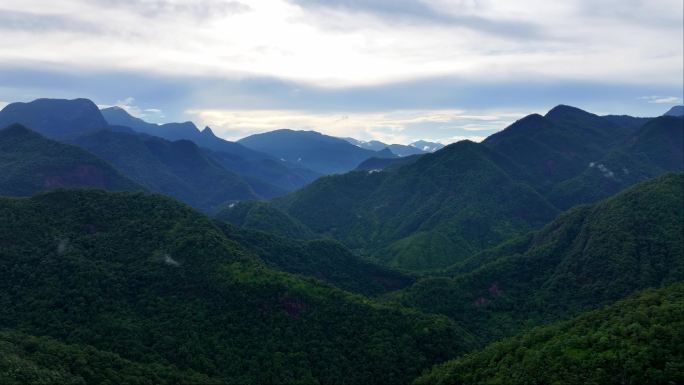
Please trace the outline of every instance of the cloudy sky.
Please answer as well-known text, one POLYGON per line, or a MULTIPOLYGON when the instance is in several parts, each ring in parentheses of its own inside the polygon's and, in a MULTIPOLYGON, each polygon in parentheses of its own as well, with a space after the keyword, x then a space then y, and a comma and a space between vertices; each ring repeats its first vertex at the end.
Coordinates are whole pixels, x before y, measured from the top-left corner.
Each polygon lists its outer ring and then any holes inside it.
POLYGON ((659 115, 675 104, 682 104, 684 81, 684 12, 682 0, 516 0, 56 0, 3 0, 0 4, 0 104, 44 97, 88 97, 101 106, 118 105, 151 122, 191 120, 200 125, 210 125, 216 133, 230 139, 278 128, 311 129, 334 135, 406 143, 418 139, 439 140, 446 143, 464 138, 481 139, 528 113, 545 111, 558 104, 570 104, 601 114, 659 115))

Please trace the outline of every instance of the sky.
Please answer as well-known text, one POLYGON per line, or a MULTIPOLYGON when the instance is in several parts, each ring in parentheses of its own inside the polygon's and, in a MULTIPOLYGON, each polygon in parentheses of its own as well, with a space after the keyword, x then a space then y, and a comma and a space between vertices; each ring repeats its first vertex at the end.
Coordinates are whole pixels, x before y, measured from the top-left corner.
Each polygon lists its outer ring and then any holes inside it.
POLYGON ((255 133, 282 128, 314 130, 337 136, 405 144, 422 138, 447 143, 463 139, 480 140, 529 113, 544 113, 557 104, 573 105, 598 114, 659 115, 684 100, 684 6, 682 0, 515 0, 55 0, 3 0, 0 4, 0 105, 39 98, 88 98, 101 106, 119 105, 135 115, 151 122, 192 121, 201 127, 209 125, 217 135, 233 140, 255 133))

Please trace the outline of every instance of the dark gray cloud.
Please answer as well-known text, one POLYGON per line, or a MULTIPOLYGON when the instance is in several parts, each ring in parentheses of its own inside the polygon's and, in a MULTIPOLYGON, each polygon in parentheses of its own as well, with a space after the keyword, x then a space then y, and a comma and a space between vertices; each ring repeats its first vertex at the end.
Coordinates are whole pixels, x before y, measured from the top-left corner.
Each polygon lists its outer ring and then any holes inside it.
POLYGON ((562 103, 575 105, 595 111, 649 115, 658 112, 663 107, 638 99, 645 95, 680 95, 683 84, 657 85, 605 83, 582 81, 548 81, 526 79, 492 82, 454 77, 430 78, 372 86, 341 88, 321 88, 275 78, 259 77, 239 79, 226 79, 207 77, 164 76, 137 72, 60 72, 53 69, 8 67, 0 65, 0 100, 6 102, 43 97, 88 97, 102 104, 111 104, 132 95, 141 108, 160 108, 172 119, 178 119, 185 109, 289 109, 337 113, 341 111, 381 111, 411 109, 512 109, 524 111, 535 111, 562 103))
POLYGON ((169 14, 180 14, 197 19, 219 18, 224 16, 246 12, 252 9, 247 5, 238 1, 216 0, 198 0, 182 2, 166 0, 153 0, 149 1, 141 0, 95 0, 95 2, 103 7, 111 7, 122 8, 147 17, 152 17, 169 14))
POLYGON ((53 14, 40 14, 18 11, 0 10, 0 29, 11 30, 20 30, 32 32, 52 32, 57 31, 94 33, 101 32, 101 28, 97 24, 74 19, 65 15, 53 14))
POLYGON ((457 14, 436 8, 418 0, 289 0, 294 3, 309 11, 336 10, 353 13, 361 13, 374 15, 387 23, 428 23, 446 25, 471 29, 477 31, 510 38, 543 38, 544 36, 536 25, 519 21, 507 21, 495 20, 485 17, 465 13, 457 14))
POLYGON ((683 2, 672 1, 670 12, 662 12, 663 8, 653 6, 652 0, 604 0, 600 1, 586 0, 578 2, 579 13, 583 18, 592 19, 613 19, 622 22, 626 21, 635 24, 641 24, 649 27, 684 28, 682 20, 683 16, 683 2))

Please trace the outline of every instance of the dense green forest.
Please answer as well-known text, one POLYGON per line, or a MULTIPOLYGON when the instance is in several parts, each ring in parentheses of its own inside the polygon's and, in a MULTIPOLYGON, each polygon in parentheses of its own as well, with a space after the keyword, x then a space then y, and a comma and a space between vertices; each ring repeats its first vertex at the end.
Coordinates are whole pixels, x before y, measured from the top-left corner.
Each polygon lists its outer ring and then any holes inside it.
POLYGON ((535 114, 523 118, 479 144, 465 141, 452 144, 441 150, 380 171, 374 169, 322 178, 293 194, 273 201, 276 206, 304 224, 317 234, 330 236, 385 265, 416 271, 428 271, 446 267, 503 241, 541 227, 562 211, 582 203, 591 203, 610 196, 630 186, 670 171, 682 171, 684 167, 682 144, 684 120, 675 116, 644 119, 625 116, 601 117, 570 106, 558 106, 543 116, 535 114))
POLYGON ((142 130, 181 140, 172 141, 107 124, 92 101, 41 100, 10 104, 0 112, 0 121, 22 119, 55 141, 17 124, 0 131, 0 333, 0 383, 147 384, 165 383, 440 384, 674 384, 684 382, 684 148, 684 120, 680 117, 597 116, 573 107, 558 106, 544 115, 529 115, 480 143, 460 141, 433 153, 402 158, 370 158, 375 153, 314 132, 284 131, 247 140, 286 152, 291 162, 217 138, 208 127, 201 131, 190 122, 158 125, 136 120, 121 109, 107 110, 142 130), (307 151, 318 166, 349 169, 321 148, 366 159, 352 172, 320 178, 297 192, 268 201, 256 199, 279 196, 318 175, 298 165, 299 152, 307 151))
POLYGON ((182 371, 170 366, 153 363, 142 364, 123 359, 117 354, 100 351, 88 345, 65 344, 51 338, 33 336, 11 330, 0 330, 0 383, 21 385, 26 384, 163 384, 218 384, 221 380, 190 371, 182 371))
POLYGON ((450 272, 441 277, 427 277, 393 297, 403 304, 430 312, 446 314, 479 336, 490 341, 516 332, 527 327, 558 319, 618 300, 636 290, 684 280, 684 174, 671 174, 640 184, 597 204, 582 206, 569 210, 538 232, 517 239, 492 250, 473 256, 474 261, 466 261, 451 268, 450 272))
POLYGON ((210 219, 166 197, 141 193, 111 193, 83 190, 59 190, 26 199, 0 199, 0 305, 0 327, 38 336, 48 336, 62 343, 85 345, 143 365, 157 364, 200 373, 227 383, 406 383, 434 364, 471 349, 475 344, 470 334, 445 317, 427 315, 392 305, 384 305, 328 286, 315 279, 307 279, 274 270, 263 265, 252 253, 225 237, 210 219))
POLYGON ((163 193, 206 211, 213 209, 228 201, 255 199, 257 195, 250 185, 235 173, 228 171, 206 154, 191 141, 181 140, 173 142, 160 138, 141 134, 105 131, 74 138, 73 142, 109 162, 131 178, 145 186, 151 191, 163 193))
POLYGON ((322 178, 292 195, 276 200, 275 204, 319 234, 326 234, 342 241, 352 249, 363 249, 377 260, 390 266, 413 270, 422 270, 448 266, 475 252, 495 245, 511 236, 517 235, 545 223, 556 215, 557 210, 532 188, 515 180, 511 175, 520 175, 523 171, 480 144, 464 141, 450 145, 435 153, 424 155, 414 162, 389 172, 354 172, 343 175, 322 178))
POLYGON ((29 196, 42 191, 62 187, 96 187, 114 191, 131 190, 144 190, 142 186, 125 177, 106 162, 80 148, 50 140, 20 125, 15 124, 0 130, 0 196, 29 196))
POLYGON ((314 240, 306 241, 290 239, 259 231, 244 230, 227 224, 217 224, 228 238, 237 242, 244 247, 254 252, 263 262, 280 270, 320 279, 347 291, 370 295, 376 295, 386 292, 403 288, 414 282, 413 277, 367 261, 355 255, 340 243, 333 240, 314 240))
POLYGON ((438 366, 413 383, 417 385, 430 384, 459 384, 463 385, 486 384, 564 384, 568 385, 677 384, 684 382, 684 284, 679 283, 660 289, 647 289, 627 299, 601 309, 585 313, 575 318, 534 329, 526 333, 494 343, 483 349, 438 366))
POLYGON ((284 237, 296 239, 310 239, 315 237, 315 233, 296 219, 266 202, 260 201, 246 201, 242 202, 230 203, 220 208, 214 216, 217 219, 245 229, 256 230, 267 232, 284 237))

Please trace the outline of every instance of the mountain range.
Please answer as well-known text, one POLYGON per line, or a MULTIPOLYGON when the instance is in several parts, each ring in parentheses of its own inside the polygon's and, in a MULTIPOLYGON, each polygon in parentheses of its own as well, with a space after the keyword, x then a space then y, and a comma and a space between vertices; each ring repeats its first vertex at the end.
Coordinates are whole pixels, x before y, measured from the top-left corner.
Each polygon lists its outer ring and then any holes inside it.
POLYGON ((112 191, 128 191, 143 190, 143 187, 125 176, 105 161, 78 147, 65 144, 46 138, 18 124, 14 124, 0 130, 0 195, 9 196, 29 196, 45 190, 63 187, 86 187, 106 189, 112 191))
POLYGON ((359 140, 352 138, 343 138, 350 143, 359 147, 367 149, 374 151, 381 151, 386 148, 396 155, 401 157, 413 155, 422 154, 428 152, 416 147, 412 144, 408 145, 394 144, 386 144, 382 142, 376 140, 366 141, 359 140))
POLYGON ((285 129, 259 134, 255 134, 239 140, 238 143, 252 149, 270 154, 284 161, 295 163, 319 173, 324 174, 342 173, 353 169, 365 160, 372 157, 389 158, 397 157, 387 148, 377 151, 365 149, 352 144, 346 140, 326 135, 313 131, 298 131, 285 129))
POLYGON ((680 105, 678 106, 674 106, 663 115, 667 116, 671 116, 680 117, 684 116, 684 106, 680 105))
MULTIPOLYGON (((123 364, 117 371, 134 377, 146 370, 173 383, 190 377, 201 383, 335 383, 341 380, 351 383, 407 383, 425 368, 470 348, 473 342, 469 334, 444 317, 427 315, 397 306, 377 303, 359 295, 353 295, 315 280, 270 269, 254 254, 217 228, 209 218, 164 196, 140 193, 115 193, 87 190, 58 190, 29 198, 0 200, 0 299, 4 309, 0 319, 4 331, 60 341, 53 351, 73 349, 99 351, 123 364)), ((64 369, 68 374, 99 383, 111 376, 111 361, 92 358, 64 369)), ((54 363, 34 362, 32 355, 21 355, 25 361, 13 364, 21 367, 2 374, 11 378, 35 365, 47 372, 54 363)), ((7 366, 4 356, 0 363, 7 366)))
MULTIPOLYGON (((119 173, 152 191, 168 194, 205 211, 211 210, 229 201, 264 198, 269 198, 285 194, 314 180, 319 174, 299 166, 285 164, 269 155, 251 150, 237 143, 226 141, 213 135, 209 129, 199 132, 192 123, 174 124, 158 126, 130 116, 123 109, 113 108, 105 109, 109 122, 94 103, 86 99, 65 100, 57 99, 40 99, 27 103, 10 103, 0 113, 0 124, 11 124, 18 123, 36 132, 64 143, 75 144, 112 165, 119 173), (146 131, 166 136, 172 140, 144 133, 146 131)), ((62 162, 78 163, 80 155, 72 152, 59 153, 62 162)), ((61 183, 66 186, 93 187, 92 181, 71 178, 71 182, 61 183)), ((5 174, 9 175, 21 163, 17 160, 10 164, 6 164, 5 174)), ((40 144, 32 148, 38 153, 49 150, 40 144)), ((14 153, 14 157, 29 156, 28 153, 14 153)), ((50 170, 36 170, 37 173, 50 173, 50 170)), ((103 181, 98 187, 106 187, 103 181)), ((17 171, 25 176, 25 171, 17 171)))
POLYGON ((442 276, 426 278, 403 292, 395 294, 401 303, 429 312, 448 315, 485 340, 489 341, 510 335, 528 327, 563 318, 619 300, 638 290, 684 280, 684 175, 679 173, 666 175, 637 185, 617 195, 592 205, 582 205, 566 211, 540 230, 513 239, 492 249, 486 250, 452 266, 442 276))
POLYGON ((356 143, 310 131, 277 130, 230 143, 189 123, 153 125, 116 108, 99 109, 90 100, 40 100, 12 104, 0 111, 0 321, 0 383, 350 383, 480 384, 484 383, 667 384, 683 382, 684 246, 684 119, 671 112, 659 117, 600 116, 566 105, 523 118, 481 142, 461 141, 433 151, 430 143, 418 143, 419 153, 399 155, 389 145, 375 151, 362 146, 384 146, 384 142, 356 143))
POLYGON ((665 173, 684 169, 682 158, 683 119, 669 116, 650 119, 601 117, 573 107, 560 105, 543 116, 535 114, 526 117, 479 143, 464 141, 450 145, 439 151, 421 156, 416 160, 380 171, 383 167, 364 167, 365 171, 321 178, 293 194, 274 200, 273 204, 317 233, 330 236, 386 265, 415 271, 446 267, 472 254, 546 223, 561 211, 581 203, 595 202, 636 183, 665 173))

